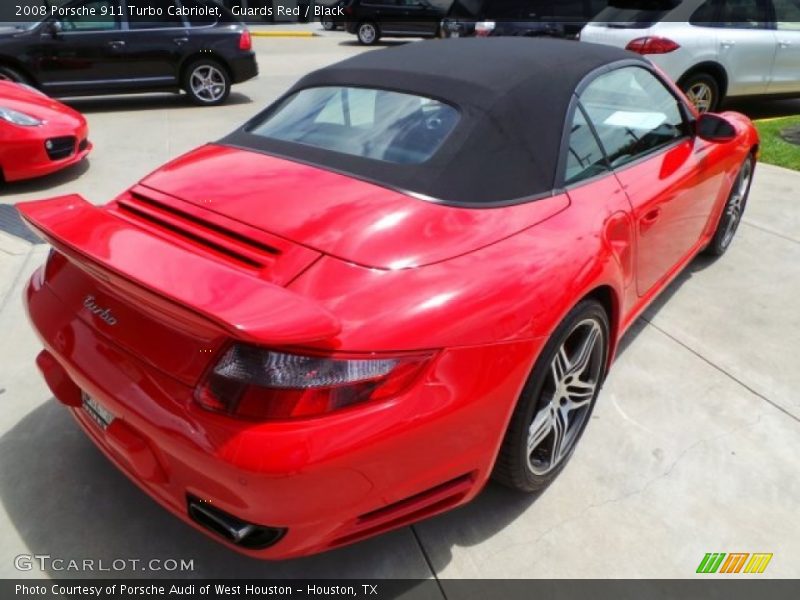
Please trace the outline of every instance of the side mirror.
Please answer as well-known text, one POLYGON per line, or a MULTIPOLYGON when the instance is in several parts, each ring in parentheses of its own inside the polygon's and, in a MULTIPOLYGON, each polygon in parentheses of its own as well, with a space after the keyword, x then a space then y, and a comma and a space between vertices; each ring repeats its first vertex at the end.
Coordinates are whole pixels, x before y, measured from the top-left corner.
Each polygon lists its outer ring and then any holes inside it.
POLYGON ((733 140, 736 136, 736 130, 734 126, 723 117, 712 113, 704 113, 699 116, 696 122, 695 130, 698 137, 707 141, 722 143, 733 140))
POLYGON ((57 37, 63 30, 63 25, 61 21, 57 20, 54 20, 47 23, 45 27, 44 31, 54 37, 57 37))

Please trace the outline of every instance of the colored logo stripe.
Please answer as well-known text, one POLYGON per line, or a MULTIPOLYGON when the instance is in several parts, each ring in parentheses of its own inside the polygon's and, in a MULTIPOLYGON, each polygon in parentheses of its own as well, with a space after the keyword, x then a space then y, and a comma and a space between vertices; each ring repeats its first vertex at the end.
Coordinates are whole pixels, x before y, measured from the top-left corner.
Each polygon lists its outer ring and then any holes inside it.
POLYGON ((763 573, 773 556, 773 553, 753 553, 750 560, 745 568, 745 573, 763 573))
POLYGON ((706 553, 697 568, 696 572, 707 574, 711 573, 736 574, 741 572, 744 566, 744 573, 763 573, 774 555, 771 553, 756 553, 752 554, 746 553, 706 553))
POLYGON ((697 569, 696 573, 716 573, 725 556, 725 553, 706 553, 703 559, 697 569))
POLYGON ((722 565, 720 571, 722 573, 739 573, 744 565, 750 553, 730 553, 725 561, 722 565))

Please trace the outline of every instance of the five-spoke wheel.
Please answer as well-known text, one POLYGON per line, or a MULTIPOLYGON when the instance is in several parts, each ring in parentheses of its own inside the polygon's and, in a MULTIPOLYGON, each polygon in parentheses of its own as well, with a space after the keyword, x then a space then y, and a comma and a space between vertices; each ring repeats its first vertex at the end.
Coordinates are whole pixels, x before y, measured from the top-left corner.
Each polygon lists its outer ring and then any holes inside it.
POLYGON ((231 86, 230 79, 225 68, 214 60, 202 60, 194 63, 187 68, 184 83, 184 89, 192 101, 196 104, 209 106, 220 104, 226 100, 230 92, 231 86))
POLYGON ((374 45, 380 38, 380 31, 377 24, 366 20, 358 25, 356 33, 359 43, 363 45, 374 45))
POLYGON ((559 465, 571 451, 579 435, 600 382, 599 377, 603 371, 604 349, 604 334, 597 320, 587 319, 577 325, 562 344, 551 363, 550 370, 540 400, 540 404, 530 426, 527 444, 528 465, 531 471, 538 475, 545 475, 559 465))
POLYGON ((703 72, 699 72, 691 75, 682 80, 680 85, 687 97, 701 113, 708 112, 713 112, 719 106, 721 99, 720 87, 716 79, 710 74, 703 72))
POLYGON ((720 218, 717 228, 711 242, 706 249, 706 253, 715 256, 721 256, 728 249, 741 222, 748 198, 755 165, 755 158, 751 153, 745 160, 737 175, 720 218))
POLYGON ((595 300, 585 300, 578 304, 561 323, 543 349, 520 397, 504 440, 495 468, 494 477, 502 483, 519 490, 534 491, 542 489, 552 481, 569 459, 587 423, 606 373, 609 343, 609 323, 605 308, 595 300))

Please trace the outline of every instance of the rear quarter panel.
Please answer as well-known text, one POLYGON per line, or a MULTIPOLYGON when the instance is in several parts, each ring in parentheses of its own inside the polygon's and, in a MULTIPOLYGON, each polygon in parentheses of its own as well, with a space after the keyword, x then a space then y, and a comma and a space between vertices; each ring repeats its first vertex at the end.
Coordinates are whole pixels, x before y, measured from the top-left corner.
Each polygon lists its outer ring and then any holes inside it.
POLYGON ((403 350, 480 345, 537 338, 549 335, 561 319, 584 294, 598 285, 609 284, 621 290, 623 277, 607 245, 599 234, 609 216, 607 204, 599 202, 585 211, 570 206, 545 221, 497 243, 466 255, 422 268, 391 270, 369 269, 329 257, 323 258, 290 285, 290 289, 315 299, 342 320, 342 334, 324 345, 339 349, 403 350))

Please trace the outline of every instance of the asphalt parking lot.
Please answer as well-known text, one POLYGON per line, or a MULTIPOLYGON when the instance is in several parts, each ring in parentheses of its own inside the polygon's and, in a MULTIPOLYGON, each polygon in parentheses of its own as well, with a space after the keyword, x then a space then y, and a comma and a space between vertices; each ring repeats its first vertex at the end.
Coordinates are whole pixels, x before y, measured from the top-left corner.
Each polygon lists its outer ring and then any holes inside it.
MULTIPOLYGON (((331 577, 440 578, 446 594, 448 578, 690 578, 706 552, 767 552, 775 555, 762 577, 800 577, 800 359, 800 268, 800 174, 761 164, 757 169, 747 213, 730 252, 715 263, 698 258, 632 328, 599 400, 592 421, 568 468, 546 492, 534 499, 491 484, 474 503, 450 513, 346 548, 304 559, 270 563, 243 557, 210 540, 169 515, 118 472, 85 437, 50 394, 33 364, 40 347, 24 316, 20 298, 25 280, 48 251, 0 232, 0 462, 0 578, 93 576, 86 573, 14 569, 15 555, 42 554, 66 558, 194 559, 190 577, 331 577)), ((217 108, 196 108, 174 95, 79 99, 69 103, 87 115, 95 148, 88 162, 52 177, 0 188, 2 204, 78 192, 94 203, 107 201, 165 161, 225 134, 265 106, 305 72, 362 51, 348 35, 339 33, 313 38, 255 38, 262 76, 235 88, 228 105, 217 108)), ((161 577, 176 573, 127 571, 93 575, 161 577)))

